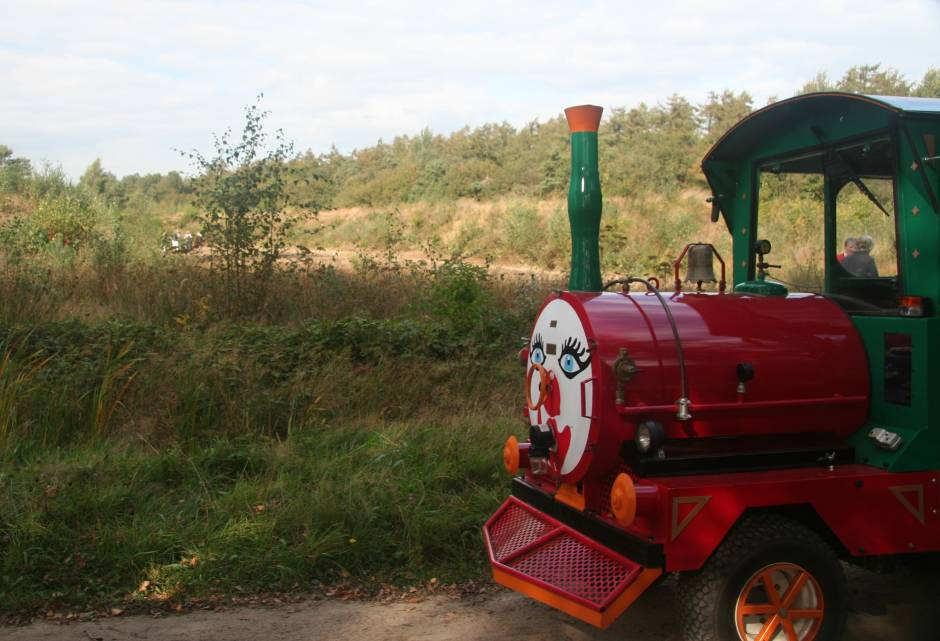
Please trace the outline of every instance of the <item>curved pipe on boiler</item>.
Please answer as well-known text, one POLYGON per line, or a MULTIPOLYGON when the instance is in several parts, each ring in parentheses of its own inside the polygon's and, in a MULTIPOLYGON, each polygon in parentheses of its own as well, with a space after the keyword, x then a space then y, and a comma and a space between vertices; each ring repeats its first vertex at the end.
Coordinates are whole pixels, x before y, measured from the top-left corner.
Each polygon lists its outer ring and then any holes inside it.
POLYGON ((629 277, 625 279, 617 279, 604 284, 604 290, 611 285, 621 283, 627 285, 634 283, 642 284, 648 291, 656 296, 664 310, 673 335, 677 356, 680 379, 680 397, 677 401, 677 418, 684 421, 691 419, 690 404, 685 363, 684 353, 676 322, 669 307, 658 289, 648 280, 635 277, 629 277))

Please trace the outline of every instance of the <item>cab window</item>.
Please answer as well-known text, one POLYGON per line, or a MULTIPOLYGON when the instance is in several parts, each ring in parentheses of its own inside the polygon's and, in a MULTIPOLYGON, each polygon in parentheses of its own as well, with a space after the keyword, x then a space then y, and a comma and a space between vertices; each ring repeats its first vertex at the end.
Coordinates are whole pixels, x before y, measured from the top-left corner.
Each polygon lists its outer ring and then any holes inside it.
POLYGON ((835 300, 851 311, 859 313, 895 313, 897 308, 898 268, 893 145, 890 139, 884 138, 835 148, 831 154, 826 178, 829 184, 831 204, 832 230, 828 252, 829 274, 827 290, 835 300))
POLYGON ((761 168, 759 176, 759 195, 757 221, 757 238, 770 240, 772 251, 765 261, 777 266, 769 270, 769 278, 784 283, 791 292, 822 292, 825 284, 824 182, 818 171, 822 165, 822 157, 816 154, 771 163, 761 168))
POLYGON ((848 275, 861 278, 868 277, 897 277, 897 262, 893 184, 891 180, 881 178, 865 179, 865 184, 880 205, 875 205, 854 183, 843 186, 836 199, 836 220, 833 250, 836 254, 837 262, 848 275))
POLYGON ((757 237, 769 239, 774 249, 766 261, 780 266, 770 270, 769 277, 784 283, 791 292, 812 292, 826 295, 849 311, 861 314, 893 314, 897 311, 898 273, 893 141, 887 136, 811 150, 806 153, 758 164, 758 186, 757 237))

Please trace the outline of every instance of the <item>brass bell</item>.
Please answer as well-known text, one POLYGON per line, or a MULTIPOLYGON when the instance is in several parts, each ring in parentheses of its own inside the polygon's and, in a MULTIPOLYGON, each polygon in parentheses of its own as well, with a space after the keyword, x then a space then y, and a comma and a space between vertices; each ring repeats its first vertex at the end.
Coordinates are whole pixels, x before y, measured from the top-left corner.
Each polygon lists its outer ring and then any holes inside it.
POLYGON ((695 283, 701 288, 701 284, 706 282, 713 283, 717 281, 714 271, 714 254, 712 246, 708 244, 699 243, 690 245, 688 252, 687 269, 685 281, 695 283))

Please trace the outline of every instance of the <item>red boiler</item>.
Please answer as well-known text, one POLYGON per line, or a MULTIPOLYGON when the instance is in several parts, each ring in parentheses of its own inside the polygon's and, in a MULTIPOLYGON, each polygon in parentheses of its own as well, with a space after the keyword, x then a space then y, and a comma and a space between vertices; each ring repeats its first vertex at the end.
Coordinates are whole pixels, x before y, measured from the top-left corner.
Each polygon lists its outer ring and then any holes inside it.
POLYGON ((552 471, 566 483, 606 474, 615 466, 623 442, 633 442, 638 424, 652 426, 654 446, 668 439, 747 437, 753 442, 763 437, 810 433, 844 439, 866 421, 869 393, 868 363, 857 331, 841 308, 821 296, 804 294, 785 297, 689 293, 661 297, 653 293, 562 292, 548 299, 539 313, 528 345, 526 385, 533 465, 539 465, 540 443, 555 443, 541 452, 551 463, 552 471))

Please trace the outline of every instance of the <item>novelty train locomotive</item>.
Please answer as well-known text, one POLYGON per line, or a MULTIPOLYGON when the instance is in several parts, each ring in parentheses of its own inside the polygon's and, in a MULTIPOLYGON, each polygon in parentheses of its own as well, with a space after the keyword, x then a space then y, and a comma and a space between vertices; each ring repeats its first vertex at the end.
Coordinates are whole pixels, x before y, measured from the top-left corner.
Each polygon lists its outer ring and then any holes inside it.
POLYGON ((685 638, 706 641, 807 641, 840 639, 845 624, 847 583, 840 560, 940 552, 940 419, 930 393, 940 379, 940 329, 934 303, 940 299, 940 100, 820 93, 791 98, 757 111, 734 126, 708 152, 702 166, 711 190, 712 222, 724 222, 733 239, 728 267, 710 244, 690 243, 676 260, 670 292, 653 278, 629 277, 602 283, 598 244, 601 210, 597 147, 601 108, 587 105, 567 109, 572 157, 568 201, 572 235, 572 263, 568 290, 551 294, 537 315, 527 347, 522 350, 527 439, 508 438, 502 453, 512 478, 512 494, 484 525, 484 537, 495 581, 600 627, 606 627, 665 573, 679 573, 679 606, 685 638), (795 293, 768 275, 772 239, 762 238, 761 184, 768 174, 814 176, 821 188, 824 274, 816 293, 795 293), (882 276, 853 274, 841 253, 840 192, 857 188, 889 218, 892 237, 880 238, 882 276), (866 184, 873 179, 888 187, 878 196, 866 184), (701 291, 706 281, 719 281, 715 292, 701 291))

